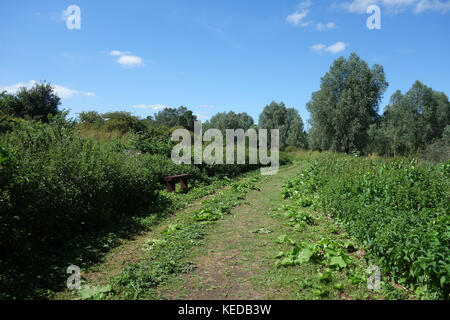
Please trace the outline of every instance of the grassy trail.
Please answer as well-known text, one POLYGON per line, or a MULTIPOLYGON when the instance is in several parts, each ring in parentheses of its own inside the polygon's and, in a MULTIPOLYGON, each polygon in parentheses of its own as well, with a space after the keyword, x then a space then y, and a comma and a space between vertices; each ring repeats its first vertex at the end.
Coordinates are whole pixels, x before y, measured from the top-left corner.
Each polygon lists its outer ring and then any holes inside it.
MULTIPOLYGON (((289 219, 276 215, 276 210, 289 202, 280 198, 280 190, 286 180, 293 177, 307 164, 300 161, 289 167, 281 168, 277 175, 265 178, 258 182, 259 189, 248 192, 244 200, 221 220, 204 226, 204 237, 199 244, 188 250, 181 260, 195 264, 195 270, 184 273, 174 273, 156 287, 155 293, 146 298, 179 299, 322 299, 375 299, 381 297, 365 289, 365 284, 353 285, 344 273, 333 276, 333 281, 329 282, 324 290, 323 284, 317 276, 321 268, 312 263, 288 267, 276 267, 276 255, 281 251, 292 250, 292 244, 276 241, 283 235, 295 242, 302 241, 318 241, 326 236, 339 240, 347 239, 345 234, 333 233, 336 228, 335 222, 323 214, 311 211, 315 223, 301 231, 296 231, 289 223, 289 219)), ((146 243, 151 239, 164 238, 163 233, 170 224, 192 225, 192 213, 201 206, 202 199, 173 214, 151 230, 142 234, 111 251, 104 262, 84 272, 83 277, 92 286, 105 285, 110 279, 119 275, 131 263, 142 263, 152 264, 152 258, 146 258, 146 243)), ((56 295, 56 299, 79 298, 75 293, 66 292, 56 295)), ((355 252, 355 257, 364 268, 363 252, 355 252)))
MULTIPOLYGON (((345 275, 340 275, 329 284, 330 288, 318 294, 316 290, 321 285, 317 277, 318 267, 312 264, 280 268, 275 265, 275 257, 280 250, 289 250, 292 245, 276 243, 278 238, 285 235, 294 241, 315 241, 321 239, 326 235, 336 238, 345 238, 343 236, 329 232, 335 223, 324 215, 313 212, 316 223, 301 232, 293 230, 287 220, 274 216, 273 211, 287 202, 280 198, 280 190, 284 182, 297 174, 305 164, 298 162, 293 166, 281 169, 277 175, 270 177, 260 185, 260 191, 250 191, 242 205, 233 209, 232 214, 216 224, 205 238, 203 246, 198 247, 186 258, 197 266, 195 271, 172 278, 164 285, 159 287, 158 291, 162 298, 169 299, 311 299, 321 298, 342 299, 375 299, 380 297, 373 294, 362 286, 356 286, 350 283, 345 275)), ((355 256, 362 255, 365 253, 357 252, 355 256)), ((358 257, 359 262, 364 265, 362 259, 358 257)))

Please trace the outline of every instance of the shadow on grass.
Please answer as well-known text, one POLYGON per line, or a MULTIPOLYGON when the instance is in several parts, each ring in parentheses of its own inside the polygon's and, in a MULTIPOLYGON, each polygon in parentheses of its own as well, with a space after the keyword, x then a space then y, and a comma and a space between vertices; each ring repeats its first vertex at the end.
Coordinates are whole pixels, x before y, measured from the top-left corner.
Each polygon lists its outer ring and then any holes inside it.
POLYGON ((83 269, 100 262, 106 252, 119 245, 122 239, 129 239, 140 232, 155 224, 170 213, 173 209, 173 201, 164 194, 160 192, 149 209, 132 216, 127 216, 86 227, 85 232, 72 236, 67 236, 65 241, 60 241, 56 243, 47 243, 43 241, 29 249, 27 254, 17 254, 12 249, 10 253, 2 254, 0 261, 0 300, 49 299, 53 292, 65 289, 67 278, 71 275, 66 273, 67 267, 71 265, 76 265, 83 269))

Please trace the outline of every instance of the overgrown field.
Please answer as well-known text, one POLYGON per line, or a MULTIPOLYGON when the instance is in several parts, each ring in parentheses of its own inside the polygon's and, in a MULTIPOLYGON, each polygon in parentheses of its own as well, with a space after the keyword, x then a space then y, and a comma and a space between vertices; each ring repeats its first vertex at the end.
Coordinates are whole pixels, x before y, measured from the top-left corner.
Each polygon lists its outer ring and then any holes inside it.
MULTIPOLYGON (((389 159, 351 156, 328 153, 305 158, 311 162, 310 169, 300 173, 296 178, 286 182, 282 192, 284 197, 296 199, 299 204, 321 210, 342 222, 347 232, 364 246, 372 263, 380 267, 384 277, 405 287, 418 298, 433 299, 449 299, 450 289, 450 163, 434 165, 409 159, 389 159)), ((326 254, 322 247, 333 248, 330 244, 323 242, 317 244, 305 243, 295 248, 293 254, 279 261, 281 263, 293 263, 311 259, 326 254)), ((344 260, 330 255, 327 260, 330 265, 336 264, 340 267, 348 263, 344 260)), ((295 217, 299 224, 308 223, 308 216, 295 217)))
POLYGON ((168 133, 164 135, 153 132, 140 134, 130 133, 126 136, 105 141, 100 141, 80 136, 72 124, 61 117, 56 116, 47 123, 35 121, 20 121, 13 130, 0 135, 0 299, 46 297, 54 289, 65 284, 67 266, 74 264, 81 266, 97 261, 101 253, 118 244, 119 239, 144 229, 160 216, 171 212, 189 202, 211 192, 215 189, 228 183, 230 179, 248 171, 257 169, 258 165, 176 165, 169 158, 173 146, 168 133), (190 190, 185 194, 169 195, 163 191, 163 176, 187 173, 191 175, 190 190))

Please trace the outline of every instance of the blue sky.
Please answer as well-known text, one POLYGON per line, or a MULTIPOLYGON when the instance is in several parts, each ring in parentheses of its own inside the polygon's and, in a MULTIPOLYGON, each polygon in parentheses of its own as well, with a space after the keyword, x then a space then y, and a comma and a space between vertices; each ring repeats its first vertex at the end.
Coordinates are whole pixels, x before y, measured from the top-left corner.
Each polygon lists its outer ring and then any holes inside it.
POLYGON ((249 113, 256 121, 264 106, 272 101, 284 101, 287 106, 298 109, 304 121, 309 117, 306 107, 312 92, 319 89, 320 79, 328 70, 335 58, 355 52, 370 64, 378 63, 384 66, 389 86, 381 106, 382 111, 395 89, 408 90, 416 79, 436 89, 450 95, 450 0, 355 0, 333 1, 213 1, 139 0, 118 1, 86 0, 56 1, 30 1, 19 0, 0 2, 0 90, 14 91, 21 85, 29 86, 35 81, 46 80, 53 84, 62 98, 62 106, 71 110, 72 116, 81 111, 94 110, 101 112, 126 110, 143 117, 152 114, 165 106, 176 107, 184 105, 195 112, 202 121, 219 112, 232 110, 249 113), (81 30, 68 30, 63 11, 73 3, 81 8, 81 30), (366 9, 372 3, 381 7, 382 30, 369 30, 366 26, 367 14, 366 9))

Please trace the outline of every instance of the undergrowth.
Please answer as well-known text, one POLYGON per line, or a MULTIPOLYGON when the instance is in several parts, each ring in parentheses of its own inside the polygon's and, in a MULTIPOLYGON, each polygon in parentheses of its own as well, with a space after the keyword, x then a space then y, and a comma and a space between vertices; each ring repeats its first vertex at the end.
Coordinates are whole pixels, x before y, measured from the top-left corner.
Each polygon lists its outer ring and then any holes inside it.
MULTIPOLYGON (((324 154, 311 158, 311 168, 302 172, 297 177, 286 182, 282 191, 283 197, 293 199, 300 203, 309 205, 338 219, 343 225, 346 231, 365 247, 371 260, 380 267, 384 275, 389 279, 409 289, 416 297, 424 299, 448 299, 450 291, 450 201, 449 190, 450 164, 433 165, 425 163, 419 164, 414 160, 404 159, 374 159, 334 154, 324 154)), ((336 246, 332 250, 333 254, 323 250, 322 244, 301 243, 292 252, 279 261, 283 264, 297 264, 307 259, 320 260, 329 267, 342 266, 351 264, 336 246)))

